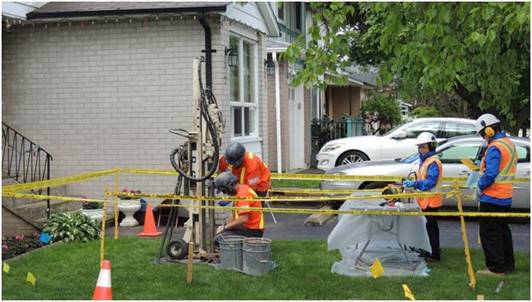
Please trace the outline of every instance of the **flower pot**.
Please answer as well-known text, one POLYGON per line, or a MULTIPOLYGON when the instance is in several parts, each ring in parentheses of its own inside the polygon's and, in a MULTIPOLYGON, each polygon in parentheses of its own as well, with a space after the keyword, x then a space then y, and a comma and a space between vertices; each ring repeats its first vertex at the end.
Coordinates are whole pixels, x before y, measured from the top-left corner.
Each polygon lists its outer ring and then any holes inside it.
POLYGON ((119 210, 124 213, 125 217, 121 222, 120 225, 122 227, 130 227, 138 225, 138 224, 137 220, 133 216, 135 212, 139 210, 141 206, 140 201, 140 199, 132 199, 130 200, 120 200, 118 206, 119 210))

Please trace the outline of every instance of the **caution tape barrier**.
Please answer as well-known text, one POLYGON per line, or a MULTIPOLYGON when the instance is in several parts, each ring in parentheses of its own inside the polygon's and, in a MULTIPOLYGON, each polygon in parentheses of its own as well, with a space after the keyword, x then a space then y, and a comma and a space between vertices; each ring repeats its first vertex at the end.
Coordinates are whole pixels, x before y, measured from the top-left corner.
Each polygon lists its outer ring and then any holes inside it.
MULTIPOLYGON (((170 170, 146 169, 116 168, 103 170, 76 175, 29 183, 4 186, 2 191, 8 191, 15 192, 32 190, 63 185, 99 177, 118 173, 135 174, 149 175, 178 176, 177 172, 170 170)), ((357 181, 372 181, 395 182, 399 182, 404 178, 389 176, 354 176, 346 175, 324 174, 304 174, 282 173, 272 173, 272 179, 307 180, 334 180, 357 181)), ((464 177, 443 177, 444 182, 464 182, 468 179, 464 177)), ((508 183, 529 183, 531 178, 516 178, 508 183)))
MULTIPOLYGON (((518 218, 530 218, 530 213, 510 213, 488 212, 428 212, 402 211, 398 208, 395 210, 349 210, 315 209, 274 208, 260 208, 250 207, 249 210, 254 211, 294 214, 317 214, 338 215, 342 214, 353 215, 366 215, 389 216, 428 216, 451 217, 495 217, 518 218)), ((1 195, 8 197, 43 200, 49 199, 54 200, 73 202, 79 201, 105 203, 112 203, 117 202, 103 199, 95 199, 74 197, 41 195, 9 192, 5 192, 1 195)), ((187 208, 212 209, 226 211, 239 209, 237 207, 223 206, 197 205, 173 204, 161 204, 157 207, 176 207, 187 208)), ((209 197, 212 202, 214 198, 209 197)), ((215 200, 222 200, 220 197, 215 200)))

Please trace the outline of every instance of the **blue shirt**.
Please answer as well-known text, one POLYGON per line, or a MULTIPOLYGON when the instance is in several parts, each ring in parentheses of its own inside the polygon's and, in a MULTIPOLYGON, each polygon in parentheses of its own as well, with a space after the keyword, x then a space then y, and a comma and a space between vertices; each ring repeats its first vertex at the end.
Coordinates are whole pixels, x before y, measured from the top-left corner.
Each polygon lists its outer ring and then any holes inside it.
MULTIPOLYGON (((439 171, 438 166, 435 162, 429 165, 427 172, 427 178, 424 180, 417 180, 414 184, 414 188, 423 191, 430 191, 437 183, 439 175, 439 171)), ((430 151, 424 155, 419 155, 420 160, 419 167, 421 167, 425 160, 430 157, 437 153, 433 151, 430 151)))
MULTIPOLYGON (((501 158, 501 154, 500 150, 496 147, 491 146, 487 151, 485 155, 485 167, 484 174, 480 178, 478 184, 478 189, 482 191, 487 188, 493 184, 500 171, 499 170, 501 158)), ((479 200, 481 202, 491 203, 496 205, 503 206, 511 205, 512 201, 512 198, 502 199, 491 197, 482 193, 481 194, 479 200)), ((506 137, 506 133, 502 132, 498 132, 490 141, 490 143, 494 140, 506 137)))

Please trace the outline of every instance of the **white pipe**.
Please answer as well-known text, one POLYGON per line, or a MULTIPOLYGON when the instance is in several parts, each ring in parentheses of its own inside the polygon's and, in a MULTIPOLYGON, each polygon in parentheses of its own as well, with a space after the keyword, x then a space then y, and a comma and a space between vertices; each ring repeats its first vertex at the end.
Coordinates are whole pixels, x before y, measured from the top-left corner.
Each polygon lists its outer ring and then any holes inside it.
POLYGON ((272 52, 272 57, 274 62, 275 68, 275 99, 276 121, 276 130, 277 152, 277 172, 282 174, 282 158, 281 137, 281 133, 280 100, 280 83, 279 68, 279 64, 277 60, 276 52, 272 52))

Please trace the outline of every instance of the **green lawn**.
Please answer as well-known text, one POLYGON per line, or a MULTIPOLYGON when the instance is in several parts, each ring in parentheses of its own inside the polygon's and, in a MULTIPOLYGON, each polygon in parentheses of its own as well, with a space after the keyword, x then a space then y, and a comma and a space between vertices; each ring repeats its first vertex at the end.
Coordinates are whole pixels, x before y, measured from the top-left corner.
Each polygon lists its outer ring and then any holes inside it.
MULTIPOLYGON (((198 264, 194 266, 193 284, 189 287, 185 281, 186 266, 182 264, 170 264, 154 265, 152 261, 159 245, 159 239, 122 238, 118 241, 106 240, 107 258, 112 261, 113 299, 164 299, 168 300, 195 299, 393 299, 404 300, 401 284, 407 282, 417 299, 476 299, 476 293, 484 294, 486 299, 512 299, 529 300, 530 292, 529 253, 516 252, 516 272, 504 278, 492 277, 479 277, 477 291, 469 290, 462 249, 445 249, 442 255, 444 262, 434 265, 434 273, 429 277, 378 278, 380 279, 347 277, 330 273, 330 267, 339 257, 339 253, 327 253, 325 241, 275 241, 273 245, 274 258, 280 264, 276 270, 262 277, 253 277, 234 272, 218 270, 210 266, 198 264), (498 295, 494 291, 500 279, 506 283, 498 295)), ((9 274, 3 273, 2 299, 90 299, 98 277, 99 245, 97 241, 85 244, 64 244, 37 251, 25 257, 8 262, 11 267, 9 274), (33 272, 37 279, 36 287, 24 282, 27 271, 33 272)), ((480 250, 473 250, 475 268, 483 268, 482 257, 480 250)))

